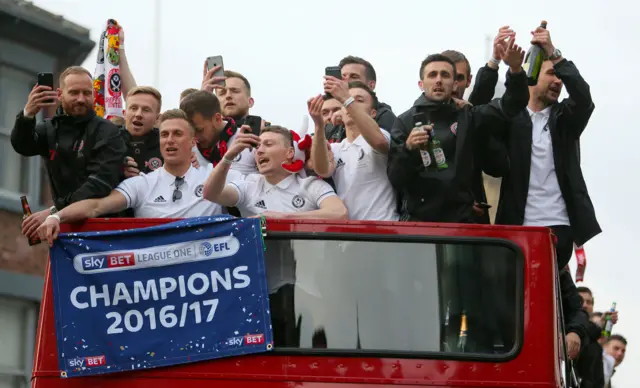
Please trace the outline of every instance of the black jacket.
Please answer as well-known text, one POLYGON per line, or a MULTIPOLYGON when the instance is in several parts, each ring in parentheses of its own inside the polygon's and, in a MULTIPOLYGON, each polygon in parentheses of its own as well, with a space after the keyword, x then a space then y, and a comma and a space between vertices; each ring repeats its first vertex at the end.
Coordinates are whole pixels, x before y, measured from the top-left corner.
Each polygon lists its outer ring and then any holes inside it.
MULTIPOLYGON (((477 144, 477 149, 472 187, 475 201, 480 202, 487 202, 486 194, 484 185, 483 172, 496 178, 501 177, 507 173, 509 166, 508 156, 505 145, 491 134, 480 138, 477 144)), ((486 66, 479 68, 475 78, 475 84, 468 100, 472 105, 481 105, 490 103, 495 93, 495 87, 498 81, 498 71, 486 66)), ((485 210, 483 215, 479 216, 474 213, 474 219, 475 223, 484 224, 490 224, 489 210, 485 210)))
POLYGON ((489 104, 457 109, 453 103, 437 104, 428 101, 423 94, 415 101, 414 106, 397 118, 391 131, 392 142, 388 164, 388 176, 393 187, 403 195, 410 220, 437 222, 473 222, 472 208, 474 197, 472 190, 476 149, 479 139, 488 135, 493 128, 500 128, 511 118, 526 107, 529 96, 525 72, 507 75, 507 90, 502 99, 493 101, 489 104), (448 170, 434 172, 425 170, 419 152, 415 150, 411 151, 406 148, 405 143, 414 125, 413 114, 419 111, 428 112, 434 119, 436 133, 441 129, 440 122, 444 125, 451 123, 451 132, 455 134, 454 157, 448 170))
MULTIPOLYGON (((601 232, 581 169, 579 157, 579 139, 588 122, 595 107, 591 97, 589 86, 582 77, 573 63, 565 59, 554 65, 555 72, 565 85, 570 97, 552 105, 548 124, 552 142, 555 168, 561 192, 566 205, 574 239, 578 247, 601 232)), ((532 141, 532 123, 527 109, 522 109, 511 122, 505 139, 510 161, 510 171, 502 180, 500 201, 496 217, 496 224, 523 225, 525 209, 528 194, 530 173, 532 141)))
POLYGON ((125 127, 121 127, 121 133, 127 147, 126 156, 133 158, 137 164, 138 170, 146 174, 147 174, 163 166, 163 158, 160 151, 159 138, 159 128, 154 128, 144 136, 134 137, 127 131, 125 127))
POLYGON ((120 173, 126 151, 126 147, 119 128, 108 120, 98 117, 92 112, 84 117, 74 117, 66 115, 59 109, 54 117, 36 124, 36 118, 26 118, 21 111, 17 116, 11 135, 11 142, 15 151, 24 156, 43 156, 51 184, 53 200, 57 208, 61 209, 72 203, 91 198, 101 198, 107 196, 120 181, 120 173))

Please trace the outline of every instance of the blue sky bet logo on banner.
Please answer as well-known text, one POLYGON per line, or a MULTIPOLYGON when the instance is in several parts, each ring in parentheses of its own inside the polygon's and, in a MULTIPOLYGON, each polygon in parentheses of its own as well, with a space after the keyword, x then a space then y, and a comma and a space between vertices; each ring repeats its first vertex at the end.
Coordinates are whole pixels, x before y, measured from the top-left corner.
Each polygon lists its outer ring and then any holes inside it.
POLYGON ((67 377, 143 369, 267 351, 273 347, 261 231, 259 219, 238 219, 227 216, 195 218, 149 228, 119 231, 62 234, 51 249, 51 261, 56 321, 56 330, 61 376, 67 377))

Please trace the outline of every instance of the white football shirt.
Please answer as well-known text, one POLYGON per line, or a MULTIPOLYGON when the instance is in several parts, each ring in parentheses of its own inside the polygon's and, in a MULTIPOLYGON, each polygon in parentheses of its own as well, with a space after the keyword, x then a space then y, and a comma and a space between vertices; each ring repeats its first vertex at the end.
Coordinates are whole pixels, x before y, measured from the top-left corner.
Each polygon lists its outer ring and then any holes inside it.
MULTIPOLYGON (((331 186, 319 177, 311 177, 303 178, 296 174, 291 175, 275 185, 269 184, 261 174, 247 175, 244 180, 235 180, 228 185, 238 191, 239 199, 236 205, 243 217, 251 217, 269 211, 291 213, 318 210, 325 199, 336 195, 331 186)), ((268 248, 265 255, 267 282, 269 293, 274 293, 282 286, 288 284, 295 284, 295 259, 290 248, 280 244, 278 250, 268 248)))
POLYGON ((329 184, 318 177, 301 178, 298 174, 292 174, 274 186, 267 182, 261 174, 247 175, 244 180, 231 181, 229 185, 237 190, 239 198, 237 206, 243 217, 251 217, 267 211, 283 212, 288 213, 318 210, 323 200, 336 194, 329 184))
MULTIPOLYGON (((346 139, 339 143, 331 143, 331 149, 334 155, 336 168, 332 176, 336 187, 337 195, 342 199, 346 206, 351 220, 376 220, 397 221, 399 217, 397 210, 396 196, 387 175, 387 165, 388 155, 378 152, 367 143, 364 137, 360 135, 351 143, 346 139)), ((381 128, 381 131, 387 140, 390 141, 390 134, 381 128)))
MULTIPOLYGON (((174 196, 176 177, 165 171, 164 166, 148 174, 129 178, 119 184, 115 189, 125 196, 128 208, 132 208, 136 218, 184 218, 222 214, 223 210, 221 206, 203 198, 203 188, 206 180, 213 170, 213 165, 210 163, 197 169, 191 166, 184 176, 184 182, 179 188, 181 199, 172 200, 174 196)), ((226 179, 240 179, 237 173, 231 172, 226 179)))

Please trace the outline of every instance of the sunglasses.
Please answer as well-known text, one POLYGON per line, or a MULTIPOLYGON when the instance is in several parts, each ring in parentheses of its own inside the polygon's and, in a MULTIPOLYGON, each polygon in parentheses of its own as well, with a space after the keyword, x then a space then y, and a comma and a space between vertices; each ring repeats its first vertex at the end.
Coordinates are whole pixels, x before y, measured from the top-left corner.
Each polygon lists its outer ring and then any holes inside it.
POLYGON ((172 198, 173 202, 174 202, 181 199, 182 197, 182 191, 181 193, 180 188, 184 183, 184 177, 176 177, 175 184, 174 182, 175 187, 172 198))

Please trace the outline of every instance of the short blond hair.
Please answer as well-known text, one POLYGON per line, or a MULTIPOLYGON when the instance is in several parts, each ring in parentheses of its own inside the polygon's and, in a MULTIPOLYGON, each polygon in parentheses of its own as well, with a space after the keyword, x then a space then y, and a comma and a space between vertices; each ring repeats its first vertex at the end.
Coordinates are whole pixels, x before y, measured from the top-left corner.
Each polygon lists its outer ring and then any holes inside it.
POLYGON ((189 120, 186 113, 180 109, 171 109, 166 111, 161 114, 159 120, 159 125, 168 120, 177 119, 181 119, 185 121, 188 125, 192 133, 195 133, 195 129, 189 120))
POLYGON ((293 136, 290 130, 284 127, 275 125, 271 125, 263 128, 260 132, 260 134, 271 132, 271 133, 275 133, 279 134, 285 139, 285 143, 289 146, 293 147, 293 136))
POLYGON ((162 105, 162 97, 160 91, 153 87, 149 86, 137 86, 132 88, 127 95, 127 99, 132 96, 137 95, 143 94, 150 95, 155 98, 158 102, 158 113, 161 109, 162 105))
POLYGON ((183 90, 180 95, 180 101, 184 99, 187 96, 195 92, 199 91, 199 89, 193 88, 188 88, 184 90, 183 90))
POLYGON ((70 75, 87 75, 93 82, 93 77, 91 73, 86 69, 84 67, 78 66, 72 66, 67 68, 60 74, 59 79, 59 87, 62 88, 64 87, 64 82, 66 78, 70 75))

